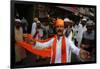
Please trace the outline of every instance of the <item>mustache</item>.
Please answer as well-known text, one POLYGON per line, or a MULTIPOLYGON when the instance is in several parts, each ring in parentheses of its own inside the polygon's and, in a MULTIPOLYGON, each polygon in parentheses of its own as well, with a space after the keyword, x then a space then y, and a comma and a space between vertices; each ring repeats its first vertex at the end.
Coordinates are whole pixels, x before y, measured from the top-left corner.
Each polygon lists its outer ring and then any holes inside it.
POLYGON ((59 29, 58 31, 57 29, 57 32, 61 32, 63 31, 59 29))

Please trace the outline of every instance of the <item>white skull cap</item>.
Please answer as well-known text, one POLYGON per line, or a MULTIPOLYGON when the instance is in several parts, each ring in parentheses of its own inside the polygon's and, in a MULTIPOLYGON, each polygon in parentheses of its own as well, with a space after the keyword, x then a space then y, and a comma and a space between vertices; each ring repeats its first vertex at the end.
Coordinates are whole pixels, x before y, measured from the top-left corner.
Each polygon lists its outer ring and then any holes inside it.
POLYGON ((70 22, 72 21, 68 18, 66 18, 65 17, 64 22, 70 22))
POLYGON ((38 18, 36 17, 35 16, 34 21, 38 21, 38 18))
POLYGON ((37 21, 37 23, 40 23, 40 21, 37 21))
POLYGON ((94 24, 95 23, 91 20, 90 20, 88 21, 87 22, 87 26, 90 26, 94 24))
POLYGON ((17 22, 21 23, 21 20, 19 19, 15 19, 15 22, 17 22))
POLYGON ((85 18, 83 18, 82 21, 87 21, 87 19, 85 18))

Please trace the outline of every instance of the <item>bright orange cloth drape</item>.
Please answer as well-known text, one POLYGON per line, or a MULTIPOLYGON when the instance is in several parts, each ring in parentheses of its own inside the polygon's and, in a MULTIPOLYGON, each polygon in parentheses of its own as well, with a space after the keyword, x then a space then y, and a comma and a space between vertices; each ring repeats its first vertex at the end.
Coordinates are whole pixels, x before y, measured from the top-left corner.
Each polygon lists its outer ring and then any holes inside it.
MULTIPOLYGON (((22 47, 29 51, 33 54, 43 57, 51 57, 51 48, 48 48, 40 50, 37 49, 32 47, 33 46, 25 42, 17 42, 17 45, 22 47)), ((50 38, 49 38, 45 40, 38 40, 34 39, 35 41, 42 42, 46 42, 50 40, 52 38, 54 37, 52 37, 50 38)), ((27 35, 28 39, 33 39, 32 35, 30 34, 27 35)))
POLYGON ((17 45, 23 47, 24 48, 33 54, 43 57, 51 57, 51 48, 48 48, 40 50, 37 49, 32 47, 33 46, 25 42, 17 42, 17 45))

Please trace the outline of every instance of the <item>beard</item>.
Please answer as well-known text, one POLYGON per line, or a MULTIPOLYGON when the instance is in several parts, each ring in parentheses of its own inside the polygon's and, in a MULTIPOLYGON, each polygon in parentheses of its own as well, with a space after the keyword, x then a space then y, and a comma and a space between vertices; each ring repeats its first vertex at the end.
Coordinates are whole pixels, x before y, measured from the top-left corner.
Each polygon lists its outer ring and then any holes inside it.
POLYGON ((16 28, 19 29, 21 27, 18 25, 16 25, 16 28))

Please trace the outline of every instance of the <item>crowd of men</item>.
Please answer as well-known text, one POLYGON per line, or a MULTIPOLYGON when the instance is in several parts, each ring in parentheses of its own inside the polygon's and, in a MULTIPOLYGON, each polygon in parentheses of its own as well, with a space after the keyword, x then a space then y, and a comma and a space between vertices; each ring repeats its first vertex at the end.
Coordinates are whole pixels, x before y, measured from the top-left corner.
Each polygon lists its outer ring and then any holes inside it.
MULTIPOLYGON (((89 17, 87 20, 87 18, 83 16, 83 18, 82 19, 72 20, 67 17, 63 18, 62 19, 64 22, 64 30, 63 34, 74 43, 76 47, 81 48, 87 51, 91 54, 91 58, 86 61, 94 61, 95 59, 95 47, 96 49, 95 44, 95 23, 94 21, 89 19, 89 17)), ((57 20, 62 18, 60 18, 57 17, 57 18, 48 17, 46 21, 42 22, 42 21, 38 19, 40 18, 35 17, 33 20, 31 31, 31 33, 30 34, 34 37, 32 38, 43 40, 51 37, 56 34, 57 34, 57 32, 55 28, 56 19, 57 20)), ((25 34, 27 34, 28 23, 26 19, 23 16, 23 20, 22 18, 21 20, 17 18, 16 20, 15 18, 15 40, 18 41, 24 41, 23 36, 25 34)), ((15 46, 15 52, 16 58, 16 62, 20 62, 21 61, 26 57, 27 57, 27 55, 25 49, 24 49, 19 46, 15 46)), ((36 60, 40 60, 43 58, 36 57, 36 60)), ((60 31, 59 29, 58 33, 60 31)), ((83 60, 81 59, 80 59, 81 61, 83 60)))

